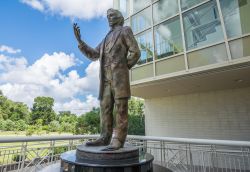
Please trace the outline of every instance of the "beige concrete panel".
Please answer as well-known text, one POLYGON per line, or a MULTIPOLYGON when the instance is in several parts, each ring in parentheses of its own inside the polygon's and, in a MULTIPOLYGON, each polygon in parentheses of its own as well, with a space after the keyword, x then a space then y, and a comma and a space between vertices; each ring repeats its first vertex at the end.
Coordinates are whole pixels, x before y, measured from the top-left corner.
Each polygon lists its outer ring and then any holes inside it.
POLYGON ((147 78, 152 77, 153 77, 153 64, 151 64, 153 63, 149 64, 137 67, 138 68, 133 68, 131 71, 131 80, 134 81, 147 78))
POLYGON ((167 58, 167 59, 156 62, 156 75, 161 75, 175 72, 183 70, 185 70, 185 62, 184 57, 182 54, 181 56, 177 56, 172 58, 167 58))
POLYGON ((167 97, 150 99, 145 99, 145 109, 146 135, 153 136, 179 137, 186 138, 220 139, 229 140, 246 140, 250 141, 250 87, 245 88, 233 89, 214 91, 167 97))

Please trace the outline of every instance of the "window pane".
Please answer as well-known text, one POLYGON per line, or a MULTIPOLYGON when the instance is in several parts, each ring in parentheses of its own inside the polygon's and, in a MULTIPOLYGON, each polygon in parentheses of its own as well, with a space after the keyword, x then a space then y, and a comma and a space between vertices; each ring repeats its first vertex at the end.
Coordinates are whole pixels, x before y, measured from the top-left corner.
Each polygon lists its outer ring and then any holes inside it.
POLYGON ((151 31, 148 31, 144 32, 136 36, 136 39, 138 43, 139 47, 141 51, 141 56, 139 62, 138 60, 138 64, 141 64, 152 61, 153 59, 153 50, 152 37, 152 33, 151 31))
POLYGON ((250 36, 246 37, 243 37, 245 38, 235 40, 229 43, 230 48, 232 57, 232 59, 234 59, 242 57, 250 56, 250 36))
POLYGON ((155 32, 155 41, 156 55, 158 59, 161 58, 162 58, 176 54, 177 54, 183 51, 182 35, 181 34, 180 22, 179 17, 167 21, 162 24, 156 27, 155 32))
POLYGON ((204 46, 210 44, 215 43, 224 39, 220 20, 219 18, 217 6, 215 1, 211 1, 211 2, 205 4, 201 6, 184 13, 183 18, 184 16, 184 25, 186 44, 187 50, 204 46))
POLYGON ((160 1, 154 4, 153 7, 153 15, 154 23, 157 23, 161 21, 178 13, 178 1, 176 0, 160 0, 160 1))
POLYGON ((151 3, 151 0, 133 0, 133 5, 132 10, 133 8, 133 13, 135 13, 140 10, 142 9, 151 3))
POLYGON ((250 32, 250 22, 249 18, 250 14, 250 1, 248 0, 220 0, 225 25, 227 34, 229 38, 242 35, 250 32))
POLYGON ((181 0, 181 4, 182 10, 185 10, 191 7, 193 7, 193 6, 198 4, 206 0, 181 0))
POLYGON ((134 33, 136 33, 148 28, 151 26, 151 19, 150 8, 148 8, 146 9, 132 17, 132 29, 134 33))
POLYGON ((129 14, 129 0, 115 0, 114 3, 114 8, 117 9, 122 12, 122 13, 125 19, 126 18, 127 18, 129 14))
POLYGON ((129 19, 128 19, 124 21, 124 26, 130 26, 130 24, 129 19))
POLYGON ((225 44, 221 44, 219 45, 218 45, 200 50, 189 53, 188 56, 189 68, 199 67, 202 66, 217 63, 219 63, 227 60, 227 56, 225 44))

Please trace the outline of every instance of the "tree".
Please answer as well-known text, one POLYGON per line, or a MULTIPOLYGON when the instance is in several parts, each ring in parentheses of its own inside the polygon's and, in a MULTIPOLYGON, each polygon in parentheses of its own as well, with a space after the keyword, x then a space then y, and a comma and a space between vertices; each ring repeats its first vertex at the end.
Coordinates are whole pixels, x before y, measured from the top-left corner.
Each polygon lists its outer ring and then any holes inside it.
POLYGON ((26 121, 27 122, 29 121, 30 113, 28 106, 26 104, 19 102, 14 102, 10 100, 6 97, 2 95, 0 95, 0 119, 11 119, 12 121, 16 121, 21 119, 26 121))
POLYGON ((59 131, 60 127, 60 123, 58 121, 54 120, 55 121, 51 121, 49 125, 49 129, 48 127, 49 131, 54 132, 59 131))
POLYGON ((145 135, 145 123, 144 108, 144 104, 143 100, 137 98, 133 98, 133 97, 129 100, 128 107, 128 118, 129 122, 128 127, 128 134, 133 135, 145 135))
POLYGON ((79 134, 95 134, 100 133, 100 108, 93 108, 91 111, 84 114, 79 117, 78 118, 76 126, 76 133, 79 134))
POLYGON ((27 129, 27 125, 25 121, 20 119, 21 120, 16 121, 15 126, 16 124, 16 130, 19 131, 25 131, 27 129))
POLYGON ((73 115, 70 111, 63 111, 59 112, 58 118, 57 116, 59 122, 62 123, 64 122, 74 124, 77 122, 77 117, 74 113, 73 115))
POLYGON ((48 125, 51 121, 55 120, 56 114, 53 109, 54 101, 54 99, 50 97, 37 97, 34 99, 34 103, 32 109, 31 123, 34 124, 36 123, 36 120, 41 119, 43 120, 43 125, 48 125))
POLYGON ((11 115, 10 115, 9 119, 13 120, 11 121, 23 120, 27 122, 28 122, 30 118, 30 114, 29 109, 27 105, 21 102, 16 102, 15 104, 14 102, 10 110, 11 111, 11 115))
POLYGON ((14 131, 16 127, 15 123, 9 119, 8 118, 5 122, 4 126, 4 130, 7 131, 14 131))

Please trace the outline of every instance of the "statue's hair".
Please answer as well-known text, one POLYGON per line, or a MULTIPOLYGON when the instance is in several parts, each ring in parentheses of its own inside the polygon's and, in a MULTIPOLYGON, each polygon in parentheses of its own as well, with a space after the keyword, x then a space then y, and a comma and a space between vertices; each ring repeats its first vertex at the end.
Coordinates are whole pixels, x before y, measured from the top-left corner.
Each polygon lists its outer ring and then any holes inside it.
POLYGON ((118 10, 111 8, 107 10, 107 14, 111 12, 113 13, 117 13, 116 14, 119 19, 119 21, 117 23, 118 25, 123 26, 124 22, 124 18, 121 12, 118 10))

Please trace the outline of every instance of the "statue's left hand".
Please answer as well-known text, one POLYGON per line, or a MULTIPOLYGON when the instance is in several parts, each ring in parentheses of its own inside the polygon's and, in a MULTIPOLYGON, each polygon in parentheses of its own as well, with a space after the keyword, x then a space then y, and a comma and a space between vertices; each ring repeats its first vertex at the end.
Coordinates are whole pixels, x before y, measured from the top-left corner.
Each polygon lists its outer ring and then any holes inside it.
POLYGON ((83 41, 81 39, 80 28, 77 24, 78 23, 74 23, 73 26, 75 36, 79 44, 83 41))

